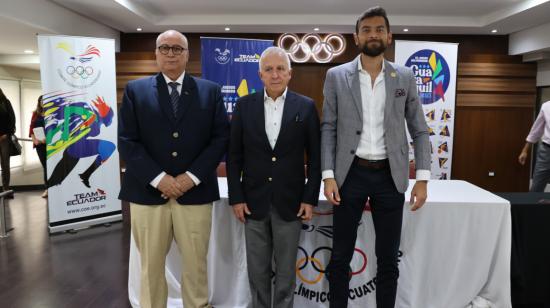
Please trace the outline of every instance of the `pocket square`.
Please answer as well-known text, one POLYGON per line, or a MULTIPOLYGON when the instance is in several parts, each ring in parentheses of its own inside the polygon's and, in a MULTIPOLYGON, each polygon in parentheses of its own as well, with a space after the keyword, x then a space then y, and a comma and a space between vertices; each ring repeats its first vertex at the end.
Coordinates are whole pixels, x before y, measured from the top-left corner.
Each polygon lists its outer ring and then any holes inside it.
POLYGON ((396 89, 395 94, 396 99, 398 97, 405 96, 406 94, 406 93, 405 89, 396 89))

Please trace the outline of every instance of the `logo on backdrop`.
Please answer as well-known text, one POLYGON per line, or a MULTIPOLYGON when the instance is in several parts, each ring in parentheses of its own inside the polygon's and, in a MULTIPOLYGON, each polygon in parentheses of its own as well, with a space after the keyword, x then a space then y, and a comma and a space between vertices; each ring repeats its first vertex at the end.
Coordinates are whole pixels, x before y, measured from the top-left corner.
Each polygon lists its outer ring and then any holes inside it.
POLYGON ((57 72, 60 78, 68 85, 73 88, 84 89, 91 87, 98 81, 101 75, 101 71, 94 69, 94 60, 101 57, 101 51, 93 45, 88 45, 86 49, 80 53, 75 53, 73 47, 68 43, 62 42, 57 44, 56 48, 68 54, 68 59, 63 68, 58 68, 57 72))
POLYGON ((332 61, 336 57, 340 55, 345 51, 346 45, 346 41, 342 35, 334 33, 329 34, 323 37, 316 33, 305 34, 301 39, 296 34, 286 33, 280 36, 278 40, 277 46, 285 50, 293 62, 302 63, 309 61, 312 57, 316 63, 327 63, 332 61))
POLYGON ((257 53, 253 54, 239 54, 239 56, 233 59, 234 62, 239 63, 259 63, 260 57, 261 56, 257 53))
POLYGON ((229 62, 231 53, 229 49, 226 49, 222 52, 220 48, 215 48, 215 61, 220 64, 226 64, 229 62))
POLYGON ((263 89, 263 85, 258 75, 258 63, 260 58, 260 54, 267 48, 273 45, 273 41, 269 40, 235 39, 231 38, 227 39, 223 38, 205 38, 201 37, 201 66, 202 78, 218 83, 222 87, 223 101, 230 118, 237 101, 239 97, 254 93, 263 89))
POLYGON ((449 151, 448 147, 448 143, 446 141, 441 143, 440 143, 438 147, 438 154, 442 154, 443 152, 448 153, 449 151))
MULTIPOLYGON (((319 289, 319 284, 323 284, 323 277, 325 277, 328 263, 332 252, 332 248, 328 246, 322 246, 315 248, 310 255, 304 247, 298 246, 298 255, 295 269, 297 277, 300 281, 294 293, 310 301, 318 303, 324 303, 329 301, 330 297, 329 292, 323 290, 323 288, 319 289)), ((354 300, 370 295, 376 290, 376 277, 369 278, 365 277, 361 277, 360 281, 355 281, 354 286, 350 285, 349 294, 349 299, 354 300)), ((367 268, 368 261, 366 252, 356 247, 354 251, 352 264, 349 269, 349 279, 351 280, 355 276, 363 274, 367 268)), ((398 262, 400 262, 404 252, 399 251, 398 262)))
POLYGON ((68 206, 87 203, 97 202, 106 200, 107 196, 107 195, 104 190, 98 189, 94 192, 82 193, 74 194, 73 200, 71 200, 67 201, 67 206, 68 206))
MULTIPOLYGON (((296 273, 298 278, 304 283, 312 285, 317 283, 321 280, 325 273, 326 268, 332 252, 332 248, 327 246, 322 246, 317 248, 309 255, 307 251, 302 247, 298 246, 298 250, 305 256, 299 257, 296 263, 296 273), (304 276, 303 270, 309 266, 317 273, 314 277, 309 278, 304 276)), ((354 256, 359 256, 360 261, 358 264, 357 268, 351 268, 350 277, 360 274, 366 269, 367 263, 367 254, 358 248, 354 248, 354 256)))
POLYGON ((450 72, 449 67, 444 57, 434 50, 425 49, 416 52, 408 58, 405 65, 411 68, 415 77, 420 100, 423 105, 435 103, 440 100, 445 101, 445 94, 448 88, 450 81, 450 72))
POLYGON ((302 229, 306 232, 316 232, 321 234, 329 238, 333 238, 333 226, 331 225, 318 226, 305 224, 302 224, 302 229))
POLYGON ((441 129, 440 136, 446 137, 450 137, 450 134, 449 127, 446 125, 441 129))

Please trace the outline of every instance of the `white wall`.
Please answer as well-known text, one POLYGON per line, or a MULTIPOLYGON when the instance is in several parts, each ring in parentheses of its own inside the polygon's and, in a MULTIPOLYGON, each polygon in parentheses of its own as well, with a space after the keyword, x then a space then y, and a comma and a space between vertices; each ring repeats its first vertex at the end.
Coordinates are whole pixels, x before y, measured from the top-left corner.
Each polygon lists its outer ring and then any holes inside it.
POLYGON ((550 60, 546 60, 544 61, 539 61, 537 64, 537 87, 545 87, 550 86, 550 60))
POLYGON ((115 50, 119 51, 120 32, 116 30, 71 10, 65 8, 52 1, 46 0, 18 0, 8 4, 1 3, 0 15, 17 21, 39 29, 43 29, 45 33, 65 35, 84 36, 98 37, 115 39, 115 50))
POLYGON ((10 78, 15 79, 26 79, 39 81, 41 77, 40 76, 40 71, 38 70, 34 70, 21 68, 17 67, 5 66, 0 65, 0 77, 10 78))
POLYGON ((510 34, 509 39, 509 55, 517 55, 535 52, 550 48, 550 22, 536 27, 530 28, 510 34))

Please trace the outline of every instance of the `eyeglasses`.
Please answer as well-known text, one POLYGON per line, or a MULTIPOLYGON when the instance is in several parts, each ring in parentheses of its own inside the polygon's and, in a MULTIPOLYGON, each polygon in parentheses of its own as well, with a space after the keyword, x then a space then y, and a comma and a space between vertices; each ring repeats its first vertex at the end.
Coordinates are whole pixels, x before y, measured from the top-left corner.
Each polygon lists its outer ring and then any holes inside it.
POLYGON ((157 47, 160 53, 164 55, 168 55, 170 50, 172 50, 173 55, 180 55, 185 51, 189 49, 182 47, 178 45, 170 46, 166 45, 162 45, 158 47, 157 47))

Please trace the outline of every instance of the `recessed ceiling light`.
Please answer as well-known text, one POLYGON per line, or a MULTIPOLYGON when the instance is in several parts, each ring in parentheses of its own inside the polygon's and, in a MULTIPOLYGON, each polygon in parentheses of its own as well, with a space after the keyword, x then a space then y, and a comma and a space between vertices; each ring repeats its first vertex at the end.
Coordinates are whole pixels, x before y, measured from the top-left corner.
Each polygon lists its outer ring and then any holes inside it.
POLYGON ((496 30, 498 29, 494 29, 490 32, 495 33, 499 32, 496 30))
POLYGON ((410 29, 406 28, 402 30, 405 32, 408 32, 409 30, 410 29))
POLYGON ((142 30, 142 28, 138 27, 136 30, 139 32, 143 31, 142 30))
POLYGON ((32 54, 35 52, 32 50, 24 50, 24 53, 27 54, 32 54))
POLYGON ((317 28, 312 29, 315 31, 319 31, 320 29, 316 27, 317 28))
POLYGON ((230 31, 231 29, 229 27, 225 27, 224 31, 225 30, 226 31, 230 31))

